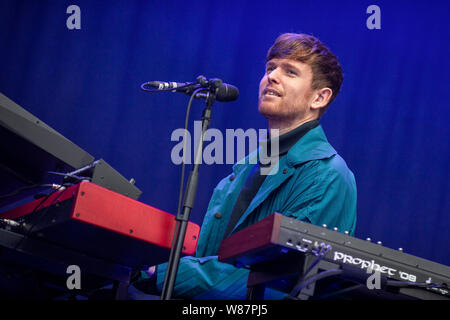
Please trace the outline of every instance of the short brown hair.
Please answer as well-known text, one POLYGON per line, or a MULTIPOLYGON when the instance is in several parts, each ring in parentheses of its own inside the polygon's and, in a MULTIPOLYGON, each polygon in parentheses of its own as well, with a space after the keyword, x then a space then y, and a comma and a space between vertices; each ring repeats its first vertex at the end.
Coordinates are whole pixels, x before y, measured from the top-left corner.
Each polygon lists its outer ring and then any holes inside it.
POLYGON ((313 77, 311 86, 313 90, 329 87, 332 91, 332 95, 328 104, 323 111, 327 108, 336 97, 341 87, 343 79, 342 69, 335 55, 319 40, 313 36, 305 34, 289 33, 284 33, 277 38, 272 46, 269 50, 266 57, 266 62, 276 58, 286 58, 302 62, 307 64, 312 68, 313 77))

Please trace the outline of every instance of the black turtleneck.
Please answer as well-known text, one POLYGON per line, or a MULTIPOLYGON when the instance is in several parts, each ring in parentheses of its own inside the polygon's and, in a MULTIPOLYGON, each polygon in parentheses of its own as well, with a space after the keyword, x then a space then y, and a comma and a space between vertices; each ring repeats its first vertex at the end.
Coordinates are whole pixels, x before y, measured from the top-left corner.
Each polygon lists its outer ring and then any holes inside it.
MULTIPOLYGON (((261 174, 260 167, 265 167, 275 165, 272 163, 262 164, 258 161, 247 178, 240 192, 232 211, 224 237, 228 237, 232 230, 248 207, 267 176, 261 174)), ((319 125, 319 120, 314 120, 305 123, 294 129, 278 137, 279 149, 278 155, 274 154, 270 154, 271 146, 270 147, 271 141, 270 140, 262 142, 262 148, 266 148, 267 154, 271 159, 279 159, 286 155, 292 146, 296 143, 309 131, 319 125)))

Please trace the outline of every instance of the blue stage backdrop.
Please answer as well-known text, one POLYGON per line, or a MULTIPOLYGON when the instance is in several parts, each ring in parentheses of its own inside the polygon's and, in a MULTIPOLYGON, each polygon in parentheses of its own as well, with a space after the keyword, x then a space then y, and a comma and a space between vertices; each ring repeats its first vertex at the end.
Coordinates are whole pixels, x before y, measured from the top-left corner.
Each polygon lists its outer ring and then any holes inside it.
MULTIPOLYGON (((313 34, 327 44, 341 61, 345 77, 341 92, 321 121, 331 143, 344 158, 356 177, 358 188, 358 217, 356 237, 369 237, 391 248, 403 247, 405 252, 450 266, 449 235, 450 226, 449 167, 450 157, 449 138, 450 30, 448 26, 449 3, 442 1, 300 1, 242 1, 178 1, 128 0, 100 1, 72 0, 37 1, 1 0, 0 5, 0 91, 94 156, 105 160, 127 178, 135 178, 137 186, 143 191, 142 202, 172 213, 176 212, 181 167, 172 163, 171 150, 179 141, 171 141, 172 131, 183 126, 188 97, 180 93, 147 93, 140 90, 141 83, 152 80, 194 81, 198 75, 217 77, 240 88, 239 100, 231 103, 215 103, 211 127, 225 133, 226 129, 266 129, 266 121, 257 111, 257 89, 264 70, 266 52, 277 36, 285 32, 300 32, 313 34), (378 5, 381 29, 370 29, 374 12, 366 12, 370 5, 378 5), (79 11, 72 11, 70 5, 76 5, 79 11)), ((200 184, 191 220, 201 224, 213 187, 232 170, 230 163, 200 166, 200 184)), ((196 99, 192 108, 190 130, 194 130, 192 120, 200 120, 204 102, 196 99)))

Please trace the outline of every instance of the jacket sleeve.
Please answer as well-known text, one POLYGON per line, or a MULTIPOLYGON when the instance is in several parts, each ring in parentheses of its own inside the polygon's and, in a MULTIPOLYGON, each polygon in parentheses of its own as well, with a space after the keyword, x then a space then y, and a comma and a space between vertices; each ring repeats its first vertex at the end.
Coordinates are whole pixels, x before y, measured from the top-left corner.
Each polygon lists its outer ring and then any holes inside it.
MULTIPOLYGON (((249 271, 241 268, 237 268, 230 264, 219 262, 216 256, 209 256, 200 258, 189 256, 181 258, 174 289, 174 297, 178 298, 195 299, 227 299, 238 300, 245 299, 246 293, 246 285, 249 271)), ((157 287, 159 292, 162 292, 167 265, 167 263, 157 265, 157 287)))
MULTIPOLYGON (((174 297, 188 299, 211 300, 245 300, 247 292, 247 283, 249 270, 242 268, 238 268, 226 263, 219 262, 216 256, 211 256, 199 258, 189 256, 181 258, 174 290, 174 297)), ((287 294, 270 288, 265 288, 264 300, 280 300, 286 297, 287 294)), ((162 291, 167 264, 163 264, 157 266, 157 287, 159 291, 162 291)))

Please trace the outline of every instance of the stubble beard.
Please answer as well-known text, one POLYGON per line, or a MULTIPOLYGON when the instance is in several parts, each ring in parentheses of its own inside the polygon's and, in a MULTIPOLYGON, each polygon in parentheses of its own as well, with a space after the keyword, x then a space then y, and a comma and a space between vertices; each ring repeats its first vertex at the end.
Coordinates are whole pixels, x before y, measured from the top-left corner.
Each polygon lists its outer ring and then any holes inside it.
POLYGON ((299 121, 306 116, 306 113, 304 112, 305 108, 300 108, 287 106, 282 103, 276 105, 270 106, 263 106, 264 101, 258 100, 258 110, 261 115, 265 117, 268 122, 269 129, 281 129, 286 128, 299 121))

